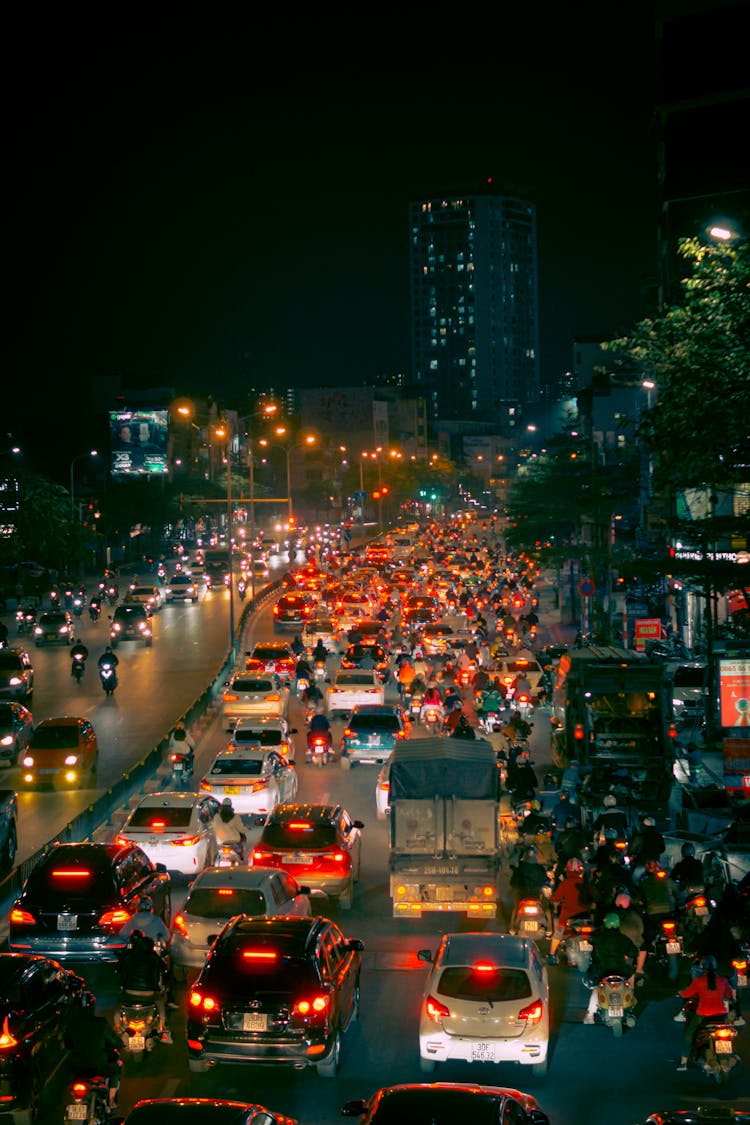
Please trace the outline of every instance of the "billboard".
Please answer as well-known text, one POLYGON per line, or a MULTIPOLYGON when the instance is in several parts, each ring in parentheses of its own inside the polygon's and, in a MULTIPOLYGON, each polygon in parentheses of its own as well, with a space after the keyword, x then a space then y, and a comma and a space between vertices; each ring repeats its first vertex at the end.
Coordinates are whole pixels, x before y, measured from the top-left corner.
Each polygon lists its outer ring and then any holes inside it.
POLYGON ((113 476, 164 474, 168 473, 168 410, 118 410, 110 412, 110 471, 113 476))
POLYGON ((729 728, 746 727, 750 726, 750 660, 741 659, 720 659, 719 665, 720 721, 722 727, 729 728))

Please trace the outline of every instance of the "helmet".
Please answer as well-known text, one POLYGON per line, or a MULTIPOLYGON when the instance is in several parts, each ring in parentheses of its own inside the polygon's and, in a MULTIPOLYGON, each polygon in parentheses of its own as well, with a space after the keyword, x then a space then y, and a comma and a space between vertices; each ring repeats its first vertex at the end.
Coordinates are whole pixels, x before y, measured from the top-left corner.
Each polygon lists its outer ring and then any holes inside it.
POLYGON ((645 865, 645 871, 648 873, 653 874, 657 873, 661 871, 661 865, 657 861, 652 859, 647 861, 645 865))
POLYGON ((580 874, 583 870, 583 865, 580 859, 573 857, 567 861, 566 867, 565 869, 567 874, 580 874))
POLYGON ((682 846, 681 850, 681 854, 683 858, 691 858, 695 856, 695 847, 693 843, 689 842, 685 842, 682 846))
POLYGON ((627 892, 622 891, 615 897, 614 904, 616 908, 623 909, 627 909, 631 904, 631 897, 627 892))
POLYGON ((233 808, 231 798, 225 797, 222 801, 222 807, 233 808))
POLYGON ((611 808, 616 806, 616 797, 612 794, 606 794, 603 799, 603 805, 607 808, 611 808))
POLYGON ((604 918, 603 923, 606 929, 619 929, 620 925, 620 919, 619 915, 613 912, 609 912, 604 918))
POLYGON ((154 904, 152 898, 147 895, 142 895, 138 901, 138 912, 154 912, 154 904))
POLYGON ((646 827, 655 827, 656 823, 655 818, 649 815, 644 815, 642 819, 642 824, 646 827))
POLYGON ((716 958, 712 955, 708 955, 703 958, 702 964, 702 968, 704 971, 715 970, 717 969, 717 962, 716 958))

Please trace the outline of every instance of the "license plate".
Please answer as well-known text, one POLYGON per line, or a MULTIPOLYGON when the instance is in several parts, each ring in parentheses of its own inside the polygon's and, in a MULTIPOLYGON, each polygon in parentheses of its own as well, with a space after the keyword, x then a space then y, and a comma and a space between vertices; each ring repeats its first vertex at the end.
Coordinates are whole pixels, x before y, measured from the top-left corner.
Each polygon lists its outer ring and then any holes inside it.
POLYGON ((747 974, 738 974, 738 987, 747 987, 748 980, 747 974))
POLYGON ((368 744, 373 747, 379 743, 379 735, 376 733, 371 733, 368 738, 368 744))
POLYGON ((481 1041, 472 1043, 471 1048, 471 1062, 495 1062, 495 1044, 491 1042, 481 1041))
POLYGON ((266 1030, 267 1026, 267 1015, 263 1013, 243 1013, 243 1031, 250 1032, 262 1032, 266 1030))
POLYGON ((524 932, 535 933, 540 929, 540 923, 536 920, 528 919, 524 919, 521 924, 521 928, 524 932))
POLYGON ((666 944, 666 953, 670 955, 681 954, 681 943, 678 941, 668 941, 666 944))
POLYGON ((128 1050, 132 1052, 145 1051, 145 1037, 141 1035, 137 1036, 133 1036, 128 1039, 128 1050))
POLYGON ((719 1039, 714 1039, 714 1049, 716 1054, 731 1054, 733 1050, 733 1045, 731 1040, 719 1039))
POLYGON ((312 864, 313 860, 312 857, 303 853, 297 853, 291 857, 291 862, 298 864, 307 865, 312 864))
POLYGON ((238 786, 224 785, 224 791, 225 795, 238 795, 240 792, 240 787, 238 786))
POLYGON ((708 907, 704 906, 698 906, 694 908, 695 915, 699 917, 703 917, 708 915, 709 911, 708 907))
POLYGON ((579 948, 581 952, 592 952, 593 948, 592 944, 587 941, 581 940, 579 943, 579 948))
POLYGON ((66 1109, 66 1117, 68 1120, 85 1121, 88 1115, 88 1106, 84 1103, 75 1103, 67 1105, 66 1109))
POLYGON ((271 662, 266 664, 265 669, 268 672, 275 672, 275 666, 273 662, 271 662))
POLYGON ((622 1019, 624 1015, 624 1011, 623 1007, 619 1006, 615 1007, 610 1006, 608 1009, 608 1017, 612 1019, 622 1019))
POLYGON ((77 915, 58 915, 57 920, 57 927, 58 931, 73 931, 77 929, 77 915))
POLYGON ((173 763, 173 768, 175 772, 181 772, 184 768, 184 764, 180 762, 173 763))

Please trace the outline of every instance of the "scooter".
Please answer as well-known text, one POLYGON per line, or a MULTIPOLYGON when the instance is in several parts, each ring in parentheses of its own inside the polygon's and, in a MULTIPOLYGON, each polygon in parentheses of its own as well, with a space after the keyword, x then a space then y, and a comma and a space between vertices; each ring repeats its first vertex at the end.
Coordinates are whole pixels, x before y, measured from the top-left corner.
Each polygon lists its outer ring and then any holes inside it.
POLYGON ((306 762, 321 767, 329 762, 332 755, 332 741, 330 733, 319 732, 311 733, 308 732, 307 741, 306 762))
POLYGON ((653 939, 651 949, 651 956, 655 965, 663 970, 666 968, 668 980, 673 983, 678 980, 680 959, 683 949, 682 938, 677 929, 677 924, 674 919, 668 918, 662 921, 653 939))
POLYGON ((524 898, 519 903, 516 915, 516 928, 518 935, 537 939, 545 936, 547 929, 547 919, 544 907, 540 899, 536 898, 524 898))
POLYGON ((193 776, 193 756, 189 754, 184 754, 176 752, 169 753, 169 760, 171 767, 171 779, 176 787, 189 787, 193 776))
POLYGON ((81 653, 77 653, 72 657, 71 670, 71 674, 79 685, 85 671, 86 663, 85 657, 81 653))
POLYGON ((442 731, 445 718, 444 710, 442 706, 428 704, 423 706, 420 716, 420 720, 427 732, 438 734, 442 731))
POLYGON ((237 588, 238 596, 240 600, 244 600, 246 593, 247 587, 245 582, 241 580, 242 581, 238 581, 237 588))
POLYGON ((523 691, 516 694, 512 702, 513 709, 518 712, 522 719, 529 721, 533 715, 533 707, 529 693, 523 691))
POLYGON ((716 1020, 712 1020, 699 1027, 696 1033, 693 1050, 697 1066, 718 1085, 723 1085, 740 1060, 735 1048, 735 1040, 737 1036, 737 1029, 721 1017, 716 1020))
POLYGON ((106 697, 108 697, 113 694, 117 686, 117 678, 115 668, 112 664, 105 664, 100 667, 100 681, 106 697))
POLYGON ((579 972, 584 973, 589 969, 593 948, 590 938, 594 928, 592 919, 588 916, 580 915, 569 918, 565 926, 562 943, 565 956, 568 966, 576 968, 579 972))
POLYGON ((156 996, 141 996, 122 991, 120 995, 119 1009, 114 1026, 129 1056, 135 1062, 141 1061, 146 1053, 150 1053, 161 1038, 160 1019, 156 996))
POLYGON ((84 599, 81 595, 77 594, 73 597, 72 610, 75 617, 79 617, 82 615, 84 604, 84 599))
POLYGON ((617 1038, 621 1037, 624 1026, 633 1027, 635 1023, 635 1017, 631 1010, 635 1005, 635 998, 632 990, 624 977, 612 974, 601 979, 598 985, 598 1006, 595 1017, 598 1022, 612 1029, 613 1036, 617 1038))
POLYGON ((109 1119, 109 1096, 110 1080, 108 1076, 101 1075, 79 1076, 71 1083, 66 1094, 64 1119, 66 1123, 74 1123, 86 1125, 106 1125, 109 1119))
POLYGON ((242 844, 226 842, 224 843, 217 843, 213 866, 223 868, 229 868, 237 866, 242 866, 244 862, 241 850, 242 844))

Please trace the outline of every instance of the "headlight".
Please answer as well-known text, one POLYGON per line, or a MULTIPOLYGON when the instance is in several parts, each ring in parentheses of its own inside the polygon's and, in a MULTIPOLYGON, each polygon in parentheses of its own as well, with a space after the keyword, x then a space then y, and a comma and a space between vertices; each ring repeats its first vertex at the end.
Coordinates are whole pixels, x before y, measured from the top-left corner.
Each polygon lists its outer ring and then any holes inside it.
POLYGON ((10 735, 6 735, 0 740, 0 744, 4 746, 10 746, 13 742, 13 737, 10 735))
POLYGON ((65 766, 72 766, 76 764, 78 759, 77 760, 77 755, 67 755, 64 760, 65 766))
POLYGON ((26 768, 30 768, 34 766, 34 759, 30 756, 26 756, 23 760, 23 766, 26 768))
POLYGON ((121 625, 118 623, 114 623, 112 627, 112 632, 117 632, 121 631, 121 625))
POLYGON ((41 626, 37 625, 34 629, 35 634, 40 635, 43 633, 43 629, 41 626))

